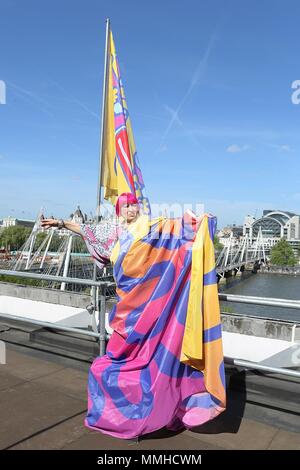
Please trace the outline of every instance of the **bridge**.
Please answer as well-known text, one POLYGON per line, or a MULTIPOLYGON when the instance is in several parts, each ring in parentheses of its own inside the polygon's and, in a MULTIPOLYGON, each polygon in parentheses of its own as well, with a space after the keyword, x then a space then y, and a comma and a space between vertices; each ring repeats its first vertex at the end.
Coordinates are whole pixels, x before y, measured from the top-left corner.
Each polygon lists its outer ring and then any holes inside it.
MULTIPOLYGON (((8 260, 4 257, 0 267, 5 269, 9 269, 13 271, 28 271, 37 272, 50 275, 61 275, 87 279, 91 278, 93 270, 93 264, 88 253, 83 253, 80 244, 80 237, 70 232, 66 233, 60 238, 60 242, 54 251, 50 251, 53 236, 56 230, 54 227, 46 233, 46 237, 36 246, 36 237, 39 230, 39 220, 37 220, 29 237, 17 255, 8 260)), ((219 253, 216 253, 216 271, 220 282, 232 274, 240 276, 245 269, 257 270, 261 264, 266 262, 266 253, 270 250, 263 236, 260 227, 257 238, 250 237, 247 233, 238 244, 231 234, 226 245, 219 253)), ((63 282, 59 288, 64 291, 67 287, 63 282)), ((57 283, 50 283, 47 287, 57 287, 57 283)), ((104 275, 113 274, 108 270, 104 275)), ((99 277, 104 277, 102 273, 99 277)))
POLYGON ((217 256, 216 259, 216 271, 220 280, 224 279, 233 273, 236 275, 240 275, 245 268, 257 269, 262 262, 266 263, 266 250, 263 235, 260 227, 257 238, 249 240, 250 239, 247 233, 240 241, 237 246, 231 233, 228 242, 217 256))

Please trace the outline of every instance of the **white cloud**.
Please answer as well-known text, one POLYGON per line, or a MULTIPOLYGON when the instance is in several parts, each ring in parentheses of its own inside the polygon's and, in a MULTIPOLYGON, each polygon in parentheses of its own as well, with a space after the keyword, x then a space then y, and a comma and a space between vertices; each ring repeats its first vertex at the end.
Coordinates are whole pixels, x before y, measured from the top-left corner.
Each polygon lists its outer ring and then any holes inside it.
POLYGON ((269 144, 269 146, 279 151, 280 152, 293 152, 293 150, 291 146, 287 144, 269 144))
POLYGON ((227 147, 226 152, 231 153, 238 153, 246 150, 249 149, 249 145, 246 145, 240 146, 236 144, 231 144, 231 145, 227 147))
POLYGON ((168 148, 165 144, 162 144, 158 151, 160 153, 166 152, 168 148))
POLYGON ((279 148, 280 151, 289 152, 293 151, 292 150, 292 149, 289 145, 285 144, 284 145, 280 145, 279 148))
POLYGON ((0 104, 6 104, 6 85, 4 81, 0 80, 0 104))

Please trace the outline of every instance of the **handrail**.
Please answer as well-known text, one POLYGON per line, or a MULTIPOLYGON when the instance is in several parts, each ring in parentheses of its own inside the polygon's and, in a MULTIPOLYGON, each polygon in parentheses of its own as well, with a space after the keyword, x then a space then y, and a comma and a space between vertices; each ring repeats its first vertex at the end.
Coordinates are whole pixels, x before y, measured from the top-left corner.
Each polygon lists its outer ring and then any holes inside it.
POLYGON ((29 318, 21 317, 0 312, 0 318, 4 318, 10 320, 23 321, 21 322, 42 326, 48 328, 76 333, 83 335, 94 337, 98 339, 99 339, 99 333, 97 333, 87 330, 83 330, 75 328, 65 326, 54 323, 49 322, 45 322, 29 318))
MULTIPOLYGON (((0 275, 5 274, 5 275, 35 279, 94 286, 100 289, 101 293, 98 297, 99 325, 100 329, 99 333, 64 326, 48 322, 41 322, 37 320, 14 316, 0 313, 0 317, 34 324, 38 324, 49 328, 68 331, 99 338, 100 350, 100 355, 105 354, 105 341, 107 336, 105 330, 105 324, 104 320, 105 316, 105 291, 107 287, 115 285, 115 283, 110 281, 101 281, 87 280, 83 279, 32 273, 28 272, 4 270, 0 270, 0 275)), ((271 306, 291 308, 294 309, 300 309, 300 301, 295 300, 237 295, 219 293, 219 300, 232 302, 271 306)), ((237 358, 224 357, 225 362, 246 368, 271 372, 294 377, 300 377, 300 372, 284 368, 278 368, 270 367, 254 362, 241 360, 237 358)))
MULTIPOLYGON (((300 309, 300 300, 295 300, 253 296, 249 296, 230 294, 219 293, 219 300, 237 303, 242 303, 260 305, 282 307, 294 309, 300 309)), ((99 287, 100 286, 104 286, 108 287, 115 286, 115 283, 111 281, 101 281, 87 280, 79 278, 74 278, 68 277, 39 274, 28 272, 4 270, 0 270, 0 275, 5 275, 35 279, 40 280, 44 280, 77 284, 99 287)))
POLYGON ((219 293, 219 300, 238 303, 242 303, 260 305, 269 306, 282 307, 294 309, 300 309, 300 300, 295 300, 275 298, 262 297, 252 296, 248 296, 231 294, 227 294, 219 293))
MULTIPOLYGON (((105 323, 103 320, 105 317, 106 297, 105 292, 107 287, 114 285, 114 283, 110 281, 98 281, 67 277, 32 273, 32 272, 15 271, 7 270, 0 270, 0 275, 5 275, 23 278, 27 278, 41 280, 45 280, 63 283, 63 282, 68 283, 92 286, 96 287, 97 291, 100 291, 100 295, 97 295, 98 312, 99 320, 99 333, 94 333, 99 339, 99 354, 104 356, 106 347, 106 338, 105 323)), ((50 323, 52 329, 58 329, 66 331, 70 331, 68 327, 63 326, 50 323)), ((87 334, 88 331, 80 329, 75 329, 77 334, 87 334)), ((15 317, 15 320, 25 322, 24 317, 15 317)), ((93 336, 95 335, 88 334, 88 336, 93 336)), ((31 323, 35 324, 33 319, 31 323)), ((4 315, 0 313, 0 317, 4 315)), ((12 315, 8 317, 12 319, 12 315)))
POLYGON ((300 371, 297 371, 285 368, 278 368, 264 365, 250 361, 249 361, 238 359, 228 357, 224 357, 224 362, 230 364, 243 367, 247 369, 251 369, 260 370, 266 372, 276 373, 289 376, 300 378, 300 371))
POLYGON ((18 277, 25 278, 41 280, 45 280, 57 282, 61 282, 77 284, 99 287, 100 285, 104 285, 108 287, 115 285, 115 283, 111 281, 103 281, 85 280, 87 279, 69 277, 49 275, 29 272, 19 271, 4 270, 0 270, 0 275, 5 275, 18 277))

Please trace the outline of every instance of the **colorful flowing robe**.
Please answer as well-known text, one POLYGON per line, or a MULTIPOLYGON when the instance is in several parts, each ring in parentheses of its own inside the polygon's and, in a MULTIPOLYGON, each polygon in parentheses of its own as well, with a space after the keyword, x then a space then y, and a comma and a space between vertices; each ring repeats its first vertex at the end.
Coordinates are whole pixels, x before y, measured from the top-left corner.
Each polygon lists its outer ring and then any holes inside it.
POLYGON ((108 343, 106 355, 95 359, 89 371, 88 386, 88 411, 85 423, 87 427, 121 438, 133 438, 166 427, 173 430, 201 425, 220 414, 225 408, 225 383, 220 316, 216 278, 213 240, 216 227, 216 218, 206 213, 200 221, 185 214, 182 219, 161 219, 149 220, 145 215, 120 234, 111 254, 117 288, 118 301, 110 315, 110 324, 114 331, 108 343))

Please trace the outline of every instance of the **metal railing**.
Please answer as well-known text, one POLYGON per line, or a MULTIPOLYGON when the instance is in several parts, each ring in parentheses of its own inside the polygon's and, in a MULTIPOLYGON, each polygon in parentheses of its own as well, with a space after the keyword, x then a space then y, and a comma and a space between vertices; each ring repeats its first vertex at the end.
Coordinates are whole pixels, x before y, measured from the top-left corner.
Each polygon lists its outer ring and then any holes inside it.
MULTIPOLYGON (((98 281, 59 276, 37 274, 29 272, 24 272, 5 270, 0 270, 0 276, 5 275, 31 279, 44 280, 77 284, 96 287, 97 293, 97 305, 99 328, 99 332, 94 332, 77 328, 69 327, 48 322, 44 322, 32 319, 0 313, 0 318, 4 318, 38 325, 57 330, 72 332, 97 338, 99 341, 99 350, 100 356, 105 354, 107 336, 105 326, 106 300, 106 289, 115 285, 115 283, 110 281, 98 281)), ((293 309, 300 309, 300 301, 295 300, 237 295, 219 293, 219 300, 237 303, 242 303, 269 306, 283 307, 293 309)), ((300 378, 300 372, 284 368, 276 368, 263 365, 253 362, 232 358, 225 357, 225 362, 246 368, 260 370, 273 373, 279 373, 283 375, 291 376, 300 378)))
POLYGON ((234 365, 245 368, 246 369, 251 369, 258 370, 271 373, 276 373, 284 375, 293 377, 300 378, 300 372, 290 369, 273 367, 260 364, 250 361, 225 357, 224 360, 225 363, 234 365))
POLYGON ((59 276, 38 274, 29 272, 25 272, 5 270, 0 270, 0 275, 5 275, 23 278, 40 280, 53 281, 61 283, 69 283, 96 287, 96 305, 94 305, 94 309, 98 312, 99 332, 97 333, 86 330, 68 327, 49 322, 42 322, 32 319, 26 319, 20 316, 12 316, 0 312, 0 318, 4 318, 19 321, 35 324, 57 330, 73 332, 87 336, 97 337, 99 340, 99 352, 100 356, 105 354, 106 344, 105 316, 106 304, 106 289, 115 284, 110 281, 98 281, 67 277, 59 276))
POLYGON ((300 309, 300 300, 295 300, 275 298, 262 297, 227 294, 219 293, 219 301, 225 301, 237 303, 253 304, 258 305, 269 306, 282 307, 294 309, 300 309))

